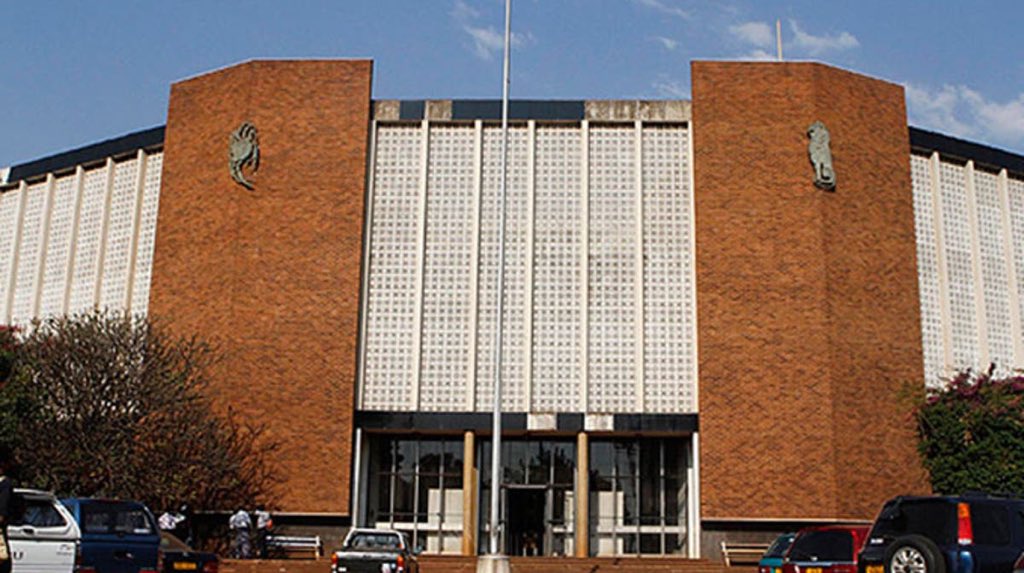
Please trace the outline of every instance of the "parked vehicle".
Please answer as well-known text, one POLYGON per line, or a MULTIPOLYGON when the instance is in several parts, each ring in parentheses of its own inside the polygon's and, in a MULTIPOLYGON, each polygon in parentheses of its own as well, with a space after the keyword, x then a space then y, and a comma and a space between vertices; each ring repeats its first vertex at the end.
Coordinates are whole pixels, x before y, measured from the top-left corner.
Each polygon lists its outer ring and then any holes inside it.
POLYGON ((860 557, 860 573, 1005 573, 1013 570, 1024 548, 1024 500, 981 495, 957 496, 897 497, 885 503, 870 533, 860 557))
POLYGON ((140 502, 118 500, 77 498, 61 500, 76 520, 81 532, 79 566, 79 573, 156 573, 160 540, 154 517, 147 507, 140 502))
POLYGON ((169 532, 160 531, 160 547, 158 563, 158 571, 165 573, 193 572, 200 573, 219 573, 219 558, 215 553, 197 551, 188 546, 185 542, 169 532))
POLYGON ((80 534, 74 519, 64 506, 60 504, 54 495, 48 492, 29 489, 17 489, 13 491, 21 500, 20 514, 12 515, 8 528, 9 543, 12 559, 13 573, 71 573, 75 570, 77 550, 80 534))
POLYGON ((868 534, 869 526, 832 525, 806 528, 798 532, 785 556, 782 573, 857 573, 858 554, 868 534))
POLYGON ((778 536, 769 547, 767 551, 762 556, 758 564, 759 573, 781 573, 785 554, 791 545, 796 533, 787 533, 778 536))
POLYGON ((415 552, 411 550, 403 533, 397 531, 376 529, 352 529, 345 538, 342 548, 332 555, 332 573, 419 573, 415 552))

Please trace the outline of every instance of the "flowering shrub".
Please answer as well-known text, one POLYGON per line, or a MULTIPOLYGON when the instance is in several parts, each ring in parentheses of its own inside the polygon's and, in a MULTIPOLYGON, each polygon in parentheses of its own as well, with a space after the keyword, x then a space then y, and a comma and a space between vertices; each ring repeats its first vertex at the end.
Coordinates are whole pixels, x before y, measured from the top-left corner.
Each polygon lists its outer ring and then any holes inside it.
POLYGON ((918 449, 935 491, 950 494, 976 491, 1024 494, 1024 376, 994 377, 991 370, 987 373, 960 372, 945 388, 930 391, 925 401, 915 413, 919 438, 918 449))

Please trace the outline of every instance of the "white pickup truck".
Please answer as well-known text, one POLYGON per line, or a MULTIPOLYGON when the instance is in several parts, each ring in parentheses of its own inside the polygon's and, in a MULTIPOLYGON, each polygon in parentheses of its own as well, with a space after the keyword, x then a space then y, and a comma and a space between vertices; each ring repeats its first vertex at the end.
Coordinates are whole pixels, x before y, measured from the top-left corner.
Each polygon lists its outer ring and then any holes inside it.
POLYGON ((351 529, 345 539, 341 549, 332 554, 332 573, 420 573, 415 551, 411 550, 404 534, 397 531, 381 529, 351 529))
POLYGON ((13 560, 13 573, 74 573, 76 557, 80 533, 77 524, 66 508, 49 492, 27 489, 15 489, 14 493, 22 498, 22 515, 13 515, 8 527, 9 546, 13 560))

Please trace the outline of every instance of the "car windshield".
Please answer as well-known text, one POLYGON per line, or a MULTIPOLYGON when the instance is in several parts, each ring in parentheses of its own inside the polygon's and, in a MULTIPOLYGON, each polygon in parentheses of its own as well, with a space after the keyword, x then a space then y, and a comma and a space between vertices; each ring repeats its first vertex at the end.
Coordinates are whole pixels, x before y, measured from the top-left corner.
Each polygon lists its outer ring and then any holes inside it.
POLYGON ((347 547, 354 549, 368 549, 372 550, 377 549, 396 550, 401 548, 401 543, 400 538, 397 534, 387 533, 368 533, 360 532, 352 535, 348 542, 347 547))
POLYGON ((783 557, 793 541, 793 534, 778 536, 763 556, 765 558, 779 558, 783 557))
POLYGON ((898 500, 887 503, 876 522, 870 535, 871 538, 892 538, 909 534, 922 535, 939 545, 947 545, 953 542, 956 520, 955 505, 947 499, 898 500))
POLYGON ((787 557, 792 561, 833 562, 852 562, 854 550, 852 536, 848 531, 808 531, 801 534, 795 539, 787 557))
POLYGON ((141 507, 135 504, 115 503, 90 503, 81 505, 81 525, 84 534, 112 534, 151 535, 155 532, 155 528, 147 512, 141 507))

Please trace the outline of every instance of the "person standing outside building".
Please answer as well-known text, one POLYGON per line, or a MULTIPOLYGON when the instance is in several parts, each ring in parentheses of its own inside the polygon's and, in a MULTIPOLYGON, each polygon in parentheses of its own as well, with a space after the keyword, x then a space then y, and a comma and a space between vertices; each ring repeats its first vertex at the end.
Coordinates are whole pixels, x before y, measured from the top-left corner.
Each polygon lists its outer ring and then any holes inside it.
POLYGON ((175 533, 179 538, 185 541, 185 543, 191 547, 196 542, 193 527, 193 512, 190 505, 183 503, 179 509, 179 513, 183 519, 178 521, 175 533))
POLYGON ((272 527, 272 522, 270 514, 265 510, 265 505, 258 505, 254 513, 256 521, 256 527, 255 542, 256 556, 261 559, 267 558, 267 543, 270 530, 272 527))
POLYGON ((11 465, 11 457, 9 451, 3 448, 0 452, 0 573, 12 573, 12 557, 8 540, 8 522, 12 516, 13 500, 14 493, 12 479, 6 475, 11 465))
POLYGON ((239 508, 229 519, 229 527, 234 536, 234 541, 232 549, 232 556, 239 559, 247 559, 251 558, 251 539, 250 534, 252 527, 252 523, 249 513, 243 508, 239 508))

